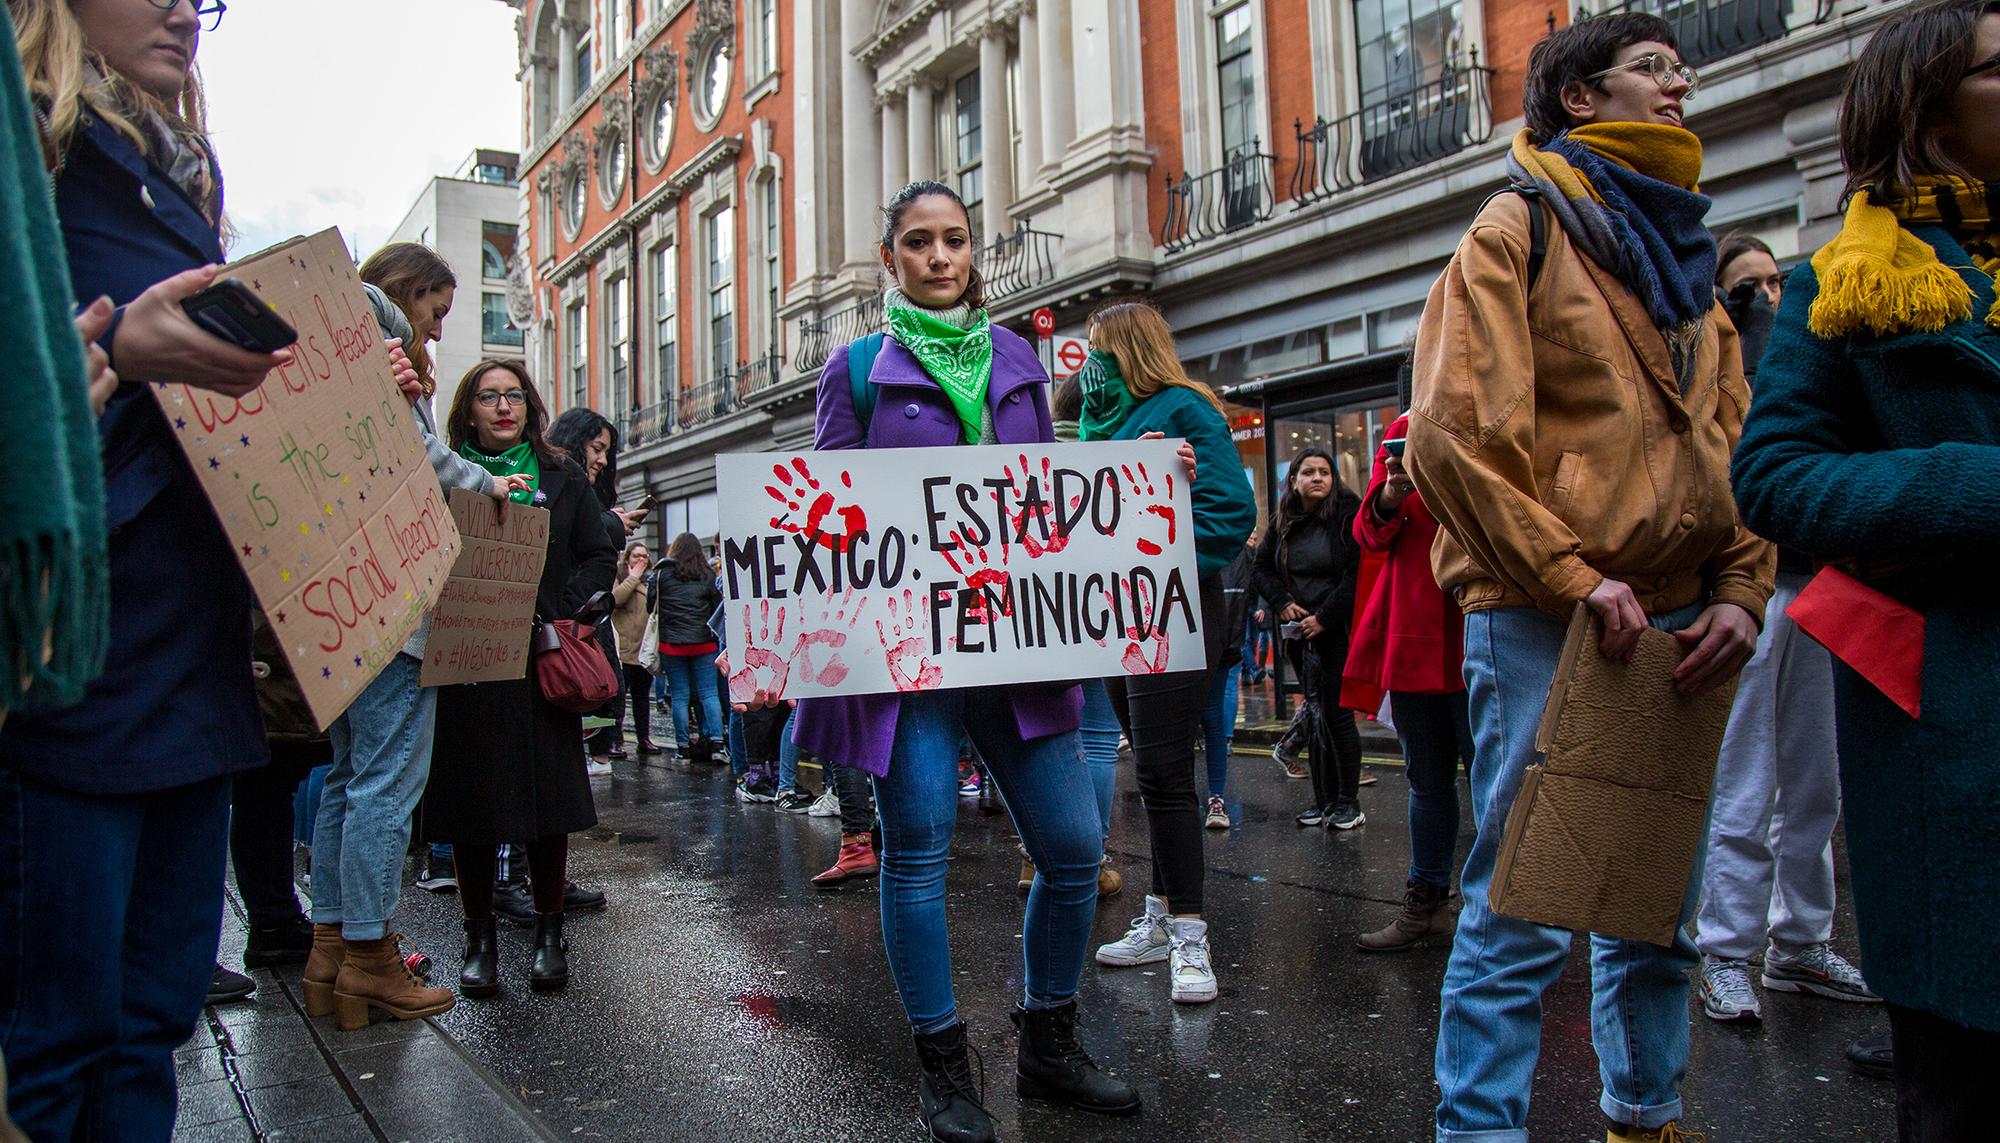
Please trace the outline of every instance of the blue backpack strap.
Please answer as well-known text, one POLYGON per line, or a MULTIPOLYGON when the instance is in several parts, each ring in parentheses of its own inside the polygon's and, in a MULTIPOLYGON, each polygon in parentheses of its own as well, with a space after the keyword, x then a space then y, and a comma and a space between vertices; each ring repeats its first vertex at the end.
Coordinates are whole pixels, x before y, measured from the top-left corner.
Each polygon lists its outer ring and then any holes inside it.
POLYGON ((862 429, 865 446, 869 435, 876 403, 876 388, 871 384, 872 368, 881 350, 885 334, 877 331, 856 339, 848 345, 848 367, 851 401, 857 421, 862 429))

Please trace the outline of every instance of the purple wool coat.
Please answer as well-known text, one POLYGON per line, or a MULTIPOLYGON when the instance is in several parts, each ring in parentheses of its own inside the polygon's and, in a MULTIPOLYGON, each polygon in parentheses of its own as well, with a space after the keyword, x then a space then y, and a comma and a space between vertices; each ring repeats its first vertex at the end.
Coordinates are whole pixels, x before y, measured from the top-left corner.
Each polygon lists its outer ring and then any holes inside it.
MULTIPOLYGON (((847 345, 836 345, 826 361, 817 389, 816 450, 945 446, 961 444, 961 424, 945 393, 903 346, 886 337, 871 373, 878 397, 868 432, 857 420, 849 381, 847 345)), ((887 694, 799 699, 793 739, 804 750, 882 777, 888 771, 902 695, 887 694)), ((1048 403, 1047 376, 1032 345, 997 324, 992 330, 994 353, 987 398, 998 443, 1048 443, 1054 440, 1048 403)), ((1076 730, 1083 704, 1081 687, 1071 682, 1008 687, 1009 700, 1018 731, 1025 740, 1076 730)))

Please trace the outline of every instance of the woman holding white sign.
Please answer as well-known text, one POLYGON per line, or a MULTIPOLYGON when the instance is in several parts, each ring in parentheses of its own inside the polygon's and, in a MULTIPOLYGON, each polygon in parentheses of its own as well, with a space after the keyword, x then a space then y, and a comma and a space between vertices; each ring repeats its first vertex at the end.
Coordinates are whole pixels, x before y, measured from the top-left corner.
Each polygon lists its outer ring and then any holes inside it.
MULTIPOLYGON (((915 1040, 924 1077, 918 1093, 924 1122, 935 1140, 992 1140, 993 1121, 982 1105, 954 995, 944 904, 947 857, 958 806, 957 745, 969 733, 999 786, 1037 872, 1023 927, 1024 990, 1013 1019, 1020 1031, 1017 1080, 1020 1094, 1106 1114, 1135 1114, 1141 1101, 1133 1087, 1101 1072, 1078 1044, 1076 994, 1093 921, 1103 837, 1077 736, 1080 688, 1057 683, 800 700, 795 741, 800 747, 872 772, 883 830, 881 910, 886 952, 915 1040)), ((1053 441, 1044 371, 1031 345, 987 320, 969 216, 955 192, 936 182, 905 186, 889 201, 880 252, 892 285, 885 299, 887 332, 859 384, 850 383, 850 347, 834 347, 818 385, 815 447, 829 450, 1053 441), (859 410, 854 393, 882 398, 859 410)))
POLYGON ((1092 350, 1078 376, 1083 398, 1079 437, 1082 441, 1181 437, 1183 459, 1188 459, 1207 669, 1165 672, 1165 638, 1137 639, 1128 651, 1128 676, 1104 680, 1114 709, 1132 747, 1140 792, 1147 814, 1153 861, 1152 887, 1143 912, 1124 936, 1097 949, 1096 961, 1109 966, 1130 966, 1169 961, 1170 998, 1177 1003, 1206 1003, 1218 995, 1203 907, 1205 869, 1203 808, 1194 750, 1208 698, 1210 674, 1219 670, 1233 636, 1220 574, 1240 553, 1256 522, 1255 502, 1219 401, 1207 387, 1185 377, 1165 318, 1145 302, 1127 301, 1102 306, 1090 319, 1092 350))
MULTIPOLYGON (((469 997, 493 996, 500 990, 493 902, 498 844, 525 840, 535 912, 530 984, 537 991, 561 988, 569 977, 563 923, 568 835, 597 823, 585 765, 580 716, 551 704, 531 672, 520 680, 439 687, 436 744, 431 781, 424 800, 424 821, 432 840, 452 843, 467 940, 459 991, 469 997)), ((536 601, 536 616, 549 621, 574 616, 591 597, 612 588, 617 551, 606 531, 597 499, 580 465, 547 445, 543 435, 550 418, 524 366, 515 360, 486 360, 472 367, 458 388, 446 421, 449 441, 461 454, 498 476, 526 476, 529 487, 512 496, 550 512, 548 549, 536 601)))

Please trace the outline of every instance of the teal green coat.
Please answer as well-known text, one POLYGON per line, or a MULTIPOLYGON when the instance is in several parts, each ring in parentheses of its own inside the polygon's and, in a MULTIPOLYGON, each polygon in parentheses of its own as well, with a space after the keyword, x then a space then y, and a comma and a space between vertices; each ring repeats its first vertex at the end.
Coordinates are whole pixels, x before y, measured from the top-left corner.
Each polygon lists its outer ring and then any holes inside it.
POLYGON ((2000 332, 1983 325, 1995 288, 1944 231, 1913 227, 1972 286, 1972 315, 1937 333, 1821 340, 1805 327, 1819 285, 1809 265, 1793 272, 1764 359, 1733 466, 1734 488, 1745 523, 1760 535, 1826 559, 1857 559, 1875 570, 1868 581, 1925 613, 1920 719, 1911 719, 1844 664, 1836 669, 1837 727, 1849 857, 1867 982, 1888 1001, 2000 1033, 2000 927, 1992 916, 2000 885, 2000 597, 1993 587, 1995 557, 2000 555, 2000 332))
POLYGON ((1203 578, 1219 573, 1239 555, 1256 524, 1256 501, 1233 441, 1227 420, 1195 391, 1176 386, 1166 388, 1137 406, 1110 440, 1133 440, 1147 432, 1161 432, 1168 438, 1185 438, 1194 446, 1197 476, 1191 490, 1198 571, 1203 578))

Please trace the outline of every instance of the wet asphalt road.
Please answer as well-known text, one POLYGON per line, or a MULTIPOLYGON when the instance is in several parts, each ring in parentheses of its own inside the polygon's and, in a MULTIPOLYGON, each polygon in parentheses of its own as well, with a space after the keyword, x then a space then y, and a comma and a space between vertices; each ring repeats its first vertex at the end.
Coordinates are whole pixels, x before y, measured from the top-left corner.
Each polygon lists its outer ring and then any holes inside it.
MULTIPOLYGON (((829 892, 806 883, 836 852, 838 823, 734 802, 724 769, 650 760, 594 781, 601 824, 573 841, 571 876, 611 894, 609 911, 571 920, 572 983, 562 994, 534 995, 526 987, 527 930, 501 927, 505 992, 493 1001, 464 1001, 436 1022, 522 1098, 557 1136, 620 1139, 923 1139, 915 1114, 916 1064, 882 952, 874 882, 829 892)), ((1178 1007, 1168 1000, 1164 969, 1086 969, 1081 993, 1086 1047, 1142 1090, 1147 1106, 1135 1119, 1108 1120, 1018 1100, 1011 1089, 1014 1036, 1007 1014, 1020 989, 1020 895, 1008 820, 963 799, 948 891, 959 1005, 988 1072, 988 1103, 1006 1140, 1296 1139, 1429 1140, 1436 1093, 1430 1062, 1446 946, 1378 957, 1352 951, 1353 935, 1387 922, 1401 893, 1407 854, 1400 770, 1371 766, 1382 782, 1361 792, 1369 823, 1352 834, 1295 828, 1305 783, 1286 780, 1269 758, 1236 754, 1228 792, 1235 828, 1208 834, 1209 908, 1222 996, 1208 1006, 1178 1007)), ((1892 1139, 1890 1087, 1848 1071, 1840 1048, 1881 1021, 1880 1008, 1768 993, 1762 1029, 1712 1025, 1696 1008, 1685 1123, 1715 1141, 1795 1138, 1892 1139)), ((1603 1140, 1588 1019, 1588 955, 1578 955, 1549 994, 1530 1127, 1537 1140, 1603 1140)), ((1128 889, 1099 907, 1095 940, 1114 940, 1139 908, 1148 876, 1143 813, 1126 759, 1110 846, 1128 889)), ((398 921, 413 943, 437 958, 439 982, 455 981, 460 941, 456 898, 408 890, 398 921)), ((1835 946, 1855 957, 1852 915, 1844 901, 1835 946)))

